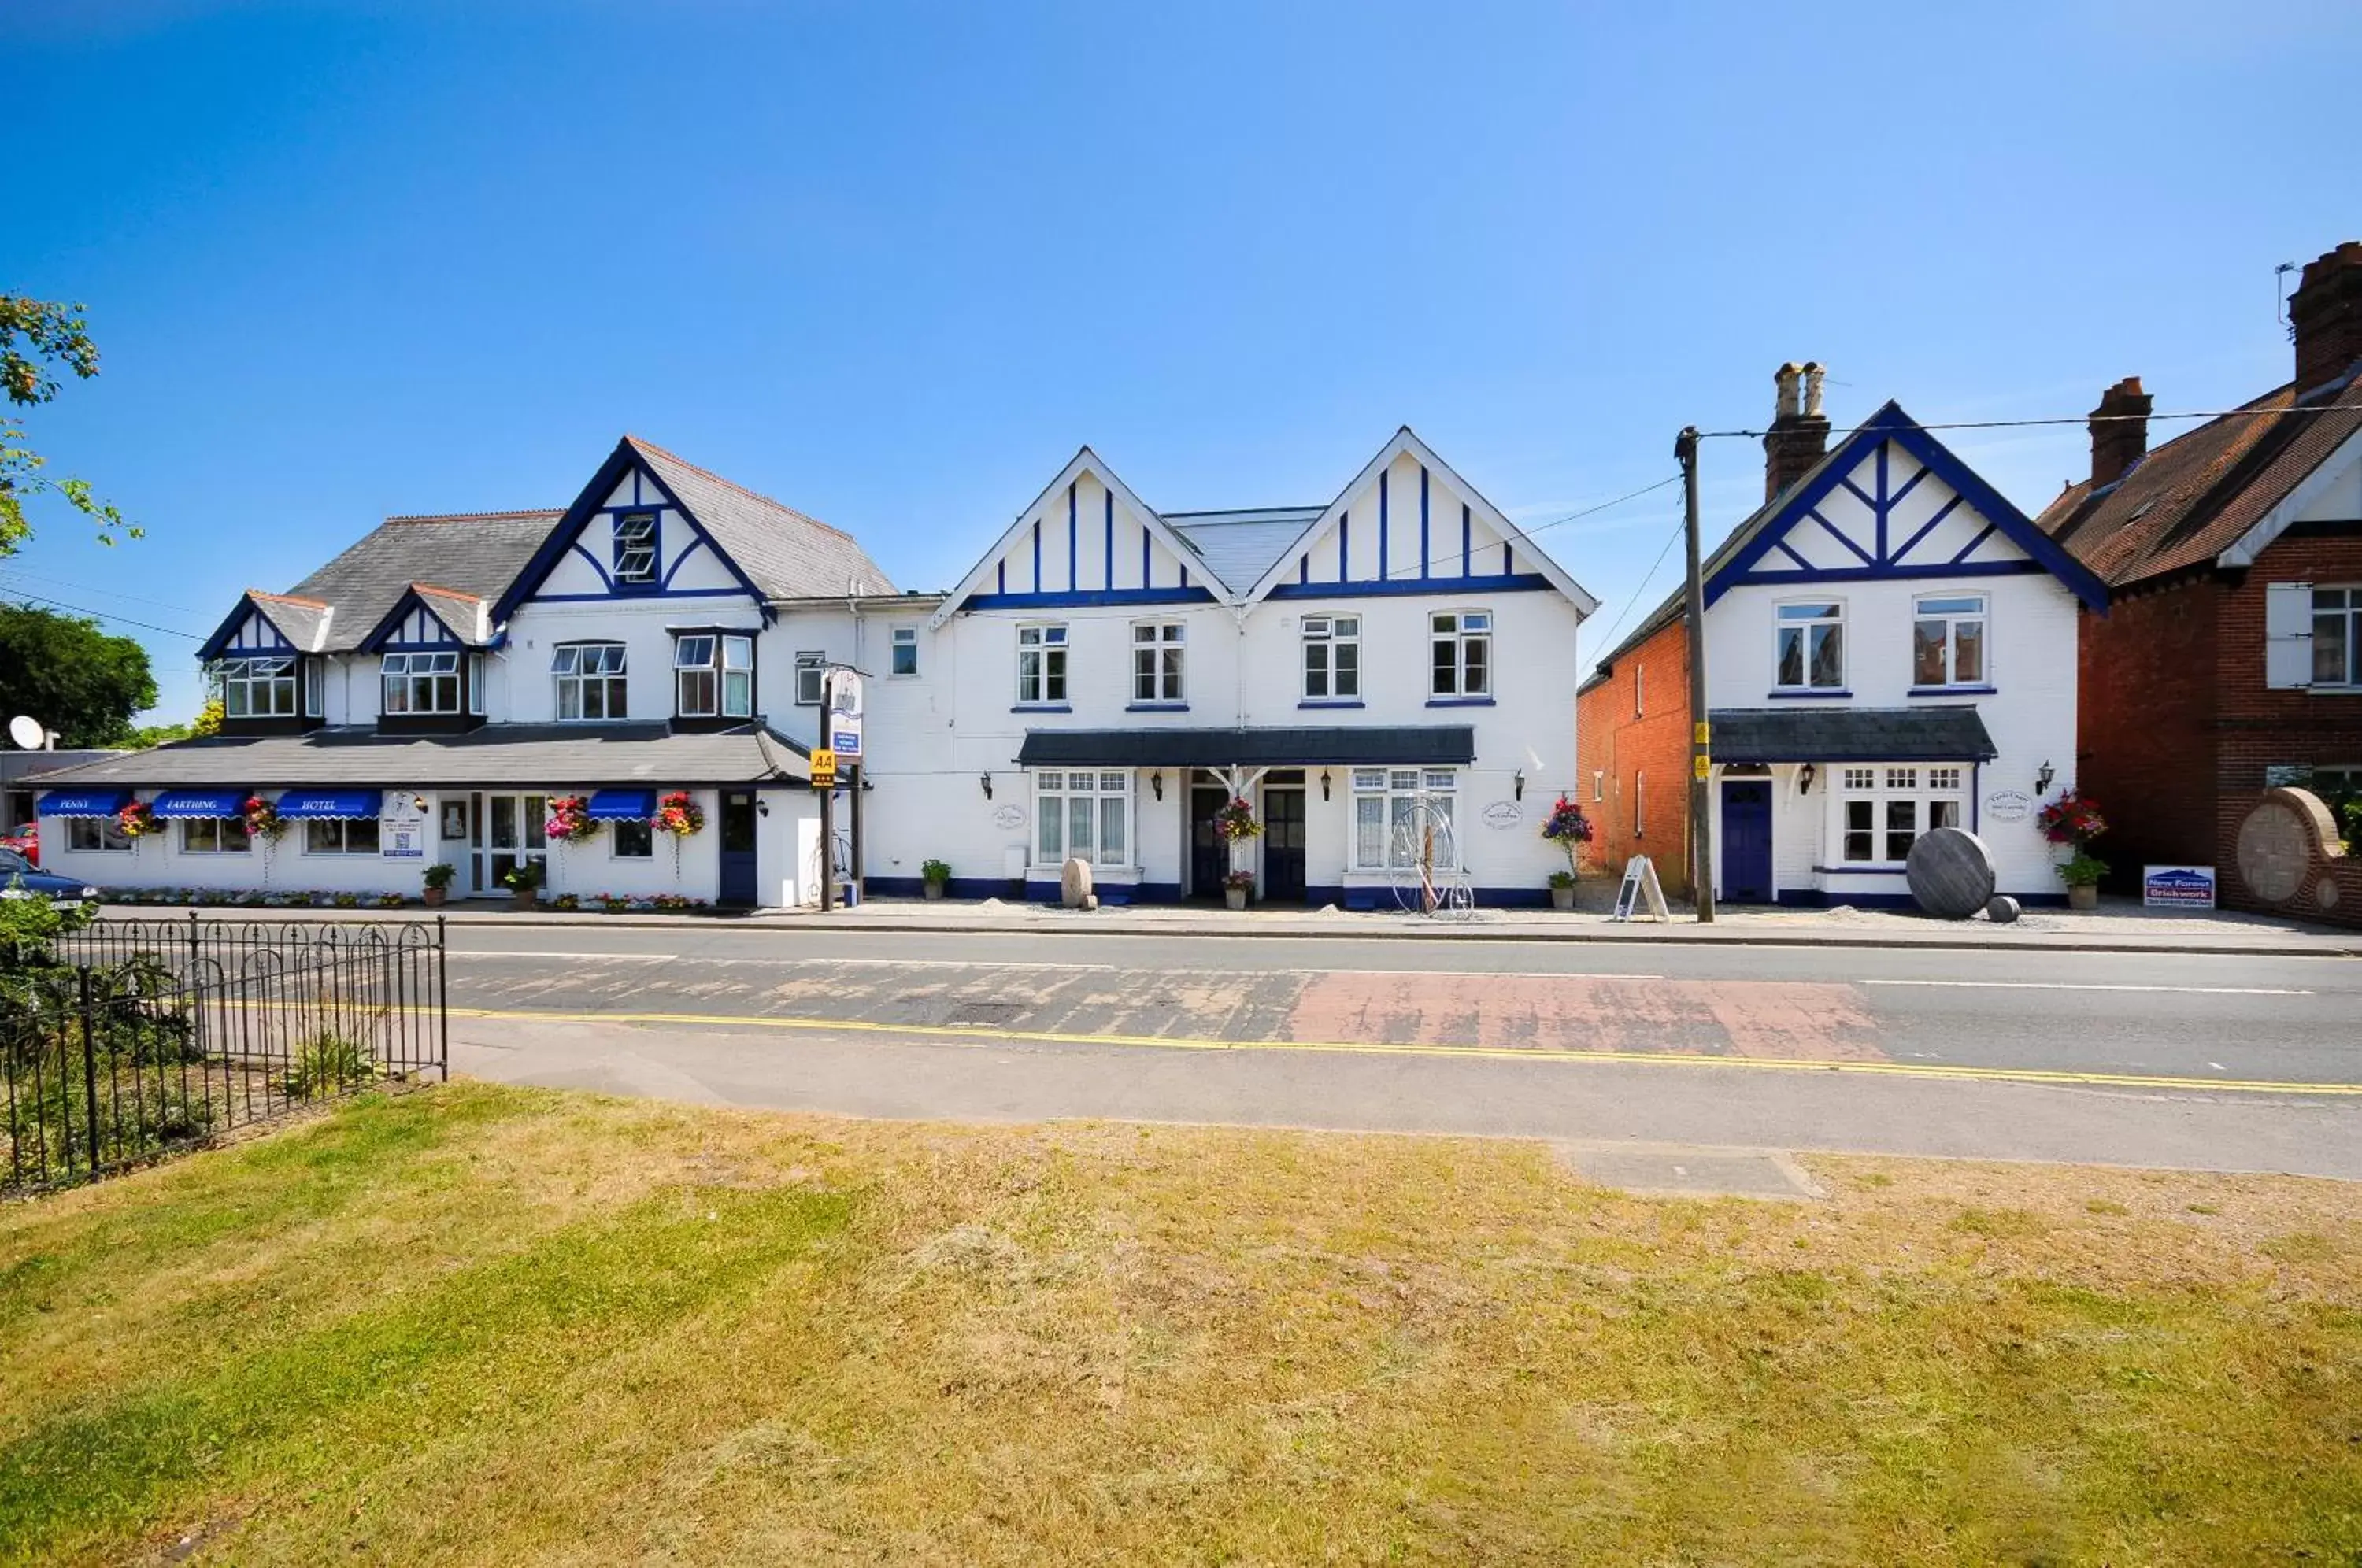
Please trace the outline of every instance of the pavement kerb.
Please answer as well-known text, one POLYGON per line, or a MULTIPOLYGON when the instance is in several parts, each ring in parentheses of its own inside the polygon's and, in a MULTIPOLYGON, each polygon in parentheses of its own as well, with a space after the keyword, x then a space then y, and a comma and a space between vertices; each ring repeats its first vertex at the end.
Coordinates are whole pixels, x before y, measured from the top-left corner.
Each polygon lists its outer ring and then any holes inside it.
MULTIPOLYGON (((610 915, 460 911, 260 910, 224 906, 197 911, 199 920, 240 923, 296 923, 331 920, 422 921, 441 912, 450 926, 524 929, 816 930, 886 934, 1011 934, 1352 941, 1481 941, 1547 944, 1657 944, 1990 952, 2085 952, 2135 955, 2277 957, 2362 957, 2362 936, 2324 933, 2309 942, 2142 941, 2055 933, 2020 938, 1911 936, 1875 932, 1708 932, 1692 924, 1540 930, 1473 924, 1412 927, 1201 926, 1143 922, 1062 922, 1054 927, 977 922, 923 922, 802 914, 783 917, 756 914, 610 915)), ((186 919, 187 910, 155 906, 109 906, 109 917, 186 919)))

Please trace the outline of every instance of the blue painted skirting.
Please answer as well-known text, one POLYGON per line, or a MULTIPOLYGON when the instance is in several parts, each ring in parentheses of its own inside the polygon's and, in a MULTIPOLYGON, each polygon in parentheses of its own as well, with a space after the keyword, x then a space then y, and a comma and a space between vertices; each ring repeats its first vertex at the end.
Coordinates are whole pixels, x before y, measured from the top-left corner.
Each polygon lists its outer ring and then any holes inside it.
MULTIPOLYGON (((1775 893, 1775 902, 1782 907, 1827 908, 1841 905, 1871 909, 1917 910, 1917 903, 1908 893, 1829 893, 1816 889, 1782 889, 1775 893)), ((2028 909, 2066 908, 2068 901, 2065 892, 2025 893, 2002 889, 2028 909)))
POLYGON ((1546 591, 1554 586, 1541 574, 1496 574, 1485 576, 1403 579, 1383 581, 1361 581, 1283 583, 1272 589, 1266 596, 1271 599, 1327 599, 1546 591))
MULTIPOLYGON (((1352 910, 1394 910, 1397 906, 1391 888, 1347 889, 1333 886, 1309 888, 1301 907, 1308 911, 1332 904, 1352 910)), ((1101 883, 1095 889, 1103 907, 1120 907, 1129 904, 1173 904, 1183 900, 1179 883, 1142 882, 1133 884, 1101 883)), ((1551 903, 1547 888, 1479 889, 1473 890, 1476 905, 1491 908, 1540 908, 1551 903)), ((949 899, 973 900, 1011 898, 1010 883, 1004 878, 952 878, 945 888, 949 899)), ((924 882, 918 877, 871 876, 864 878, 865 896, 876 898, 922 899, 924 882)), ((1024 883, 1024 900, 1056 904, 1062 895, 1059 883, 1030 878, 1024 883)), ((1263 904, 1254 907, 1274 910, 1294 908, 1293 904, 1263 904)))

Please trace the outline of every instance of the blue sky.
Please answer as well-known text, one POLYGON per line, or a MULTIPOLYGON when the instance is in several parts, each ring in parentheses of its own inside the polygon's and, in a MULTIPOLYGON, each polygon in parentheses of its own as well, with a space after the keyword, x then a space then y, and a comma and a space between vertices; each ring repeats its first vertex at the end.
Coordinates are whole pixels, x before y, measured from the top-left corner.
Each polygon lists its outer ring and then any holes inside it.
MULTIPOLYGON (((1781 360, 1822 359, 1840 426, 1894 397, 1921 420, 2081 415, 2116 376, 2141 373, 2163 410, 2221 407, 2287 379, 2272 269, 2362 236, 2350 168, 2307 135, 2351 90, 2362 6, 2304 3, 2241 13, 2195 0, 1962 7, 1338 6, 162 5, 14 0, 0 16, 0 80, 14 122, 0 288, 87 302, 105 372, 34 415, 36 443, 148 526, 147 539, 104 551, 54 507, 0 587, 204 635, 247 584, 281 590, 389 513, 565 504, 626 429, 855 533, 902 586, 946 587, 1085 441, 1153 505, 1173 509, 1325 501, 1404 422, 1521 523, 1540 525, 1669 475, 1676 430, 1761 425, 1781 360)), ((1539 536, 1602 601, 1595 653, 1678 522, 1676 488, 1539 536)), ((1948 437, 2029 512, 2088 463, 2081 429, 1948 437)), ((1760 449, 1726 440, 1704 457, 1710 537, 1760 498, 1760 449)), ((194 709, 192 640, 127 626, 154 649, 168 717, 194 709)))

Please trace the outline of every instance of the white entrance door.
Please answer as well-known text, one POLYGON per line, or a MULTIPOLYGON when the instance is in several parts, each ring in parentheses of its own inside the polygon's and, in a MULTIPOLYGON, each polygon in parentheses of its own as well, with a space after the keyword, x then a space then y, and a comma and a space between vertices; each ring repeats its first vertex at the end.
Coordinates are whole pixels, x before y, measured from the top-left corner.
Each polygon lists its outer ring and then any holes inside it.
POLYGON ((530 863, 546 874, 546 797, 540 795, 484 794, 473 797, 471 840, 475 889, 480 897, 510 892, 502 878, 520 865, 530 863))

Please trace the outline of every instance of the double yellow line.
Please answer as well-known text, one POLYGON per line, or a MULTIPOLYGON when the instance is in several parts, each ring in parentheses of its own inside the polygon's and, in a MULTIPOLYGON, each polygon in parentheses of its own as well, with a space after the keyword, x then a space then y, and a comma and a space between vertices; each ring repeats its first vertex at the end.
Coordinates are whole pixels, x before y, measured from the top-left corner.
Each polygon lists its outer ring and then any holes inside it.
POLYGON ((2324 1097, 2362 1097, 2362 1084, 2243 1079, 1884 1061, 1801 1059, 1657 1052, 1533 1049, 1411 1043, 1221 1040, 1003 1029, 981 1025, 931 1025, 778 1016, 659 1012, 575 1012, 451 1007, 450 1017, 550 1023, 589 1023, 711 1028, 745 1028, 965 1041, 978 1043, 1040 1043, 1208 1052, 1266 1052, 1471 1059, 1574 1065, 1625 1064, 1784 1072, 1817 1072, 1925 1079, 1951 1079, 2147 1089, 2174 1089, 2324 1097))

